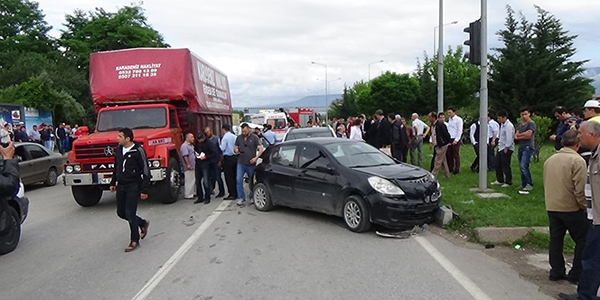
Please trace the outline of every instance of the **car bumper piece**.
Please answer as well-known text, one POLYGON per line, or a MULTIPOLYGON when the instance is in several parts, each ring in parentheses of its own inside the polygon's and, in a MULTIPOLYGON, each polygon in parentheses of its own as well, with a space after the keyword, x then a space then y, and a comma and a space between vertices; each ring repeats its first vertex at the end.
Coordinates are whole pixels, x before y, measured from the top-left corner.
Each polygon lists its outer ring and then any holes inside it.
MULTIPOLYGON (((89 173, 69 174, 65 174, 63 178, 63 182, 65 186, 75 186, 98 185, 106 185, 110 184, 112 176, 112 172, 104 172, 102 173, 89 173)), ((163 181, 166 177, 166 169, 151 169, 150 171, 151 177, 151 181, 163 181)))

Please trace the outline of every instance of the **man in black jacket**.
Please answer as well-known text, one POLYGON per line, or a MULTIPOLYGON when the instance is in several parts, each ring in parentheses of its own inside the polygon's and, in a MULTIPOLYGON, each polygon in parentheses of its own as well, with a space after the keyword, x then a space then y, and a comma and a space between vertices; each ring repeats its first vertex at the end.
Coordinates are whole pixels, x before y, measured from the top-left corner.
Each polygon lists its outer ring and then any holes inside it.
POLYGON ((19 187, 19 177, 20 179, 18 161, 14 159, 13 160, 15 149, 12 142, 5 147, 0 146, 0 151, 3 161, 2 160, 3 167, 0 173, 0 235, 5 234, 8 226, 8 219, 10 216, 8 210, 8 201, 16 194, 19 187))
POLYGON ((137 204, 140 199, 144 200, 148 198, 148 189, 150 185, 150 173, 146 153, 140 144, 134 143, 134 138, 133 131, 129 128, 124 128, 119 130, 118 139, 119 146, 115 149, 114 170, 110 185, 111 192, 117 192, 117 215, 121 218, 129 222, 131 237, 130 243, 124 252, 131 252, 139 247, 139 239, 145 239, 150 222, 137 216, 137 204))
POLYGON ((431 112, 428 117, 431 123, 432 133, 432 145, 435 149, 435 160, 433 169, 431 173, 436 177, 440 168, 443 167, 446 178, 450 177, 450 173, 448 165, 446 158, 446 153, 448 149, 448 145, 450 142, 450 135, 446 126, 443 121, 439 120, 437 112, 431 112))
POLYGON ((375 148, 382 148, 390 144, 390 135, 389 137, 390 129, 390 123, 385 117, 383 111, 380 109, 376 111, 376 115, 378 119, 375 143, 375 148))
POLYGON ((405 155, 408 144, 408 138, 406 130, 400 119, 397 119, 395 114, 391 113, 388 115, 388 119, 391 124, 390 127, 390 131, 391 151, 392 157, 402 162, 406 162, 406 157, 405 155))

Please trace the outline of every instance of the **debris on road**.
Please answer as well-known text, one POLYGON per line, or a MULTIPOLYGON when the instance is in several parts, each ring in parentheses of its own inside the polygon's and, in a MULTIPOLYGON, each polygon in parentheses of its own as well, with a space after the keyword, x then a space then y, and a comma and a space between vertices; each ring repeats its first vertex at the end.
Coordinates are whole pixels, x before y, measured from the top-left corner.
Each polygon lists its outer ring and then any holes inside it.
POLYGON ((411 236, 421 234, 427 230, 429 226, 426 224, 422 224, 424 225, 418 225, 414 226, 411 230, 397 231, 376 231, 377 235, 382 237, 393 238, 406 239, 410 237, 411 236))

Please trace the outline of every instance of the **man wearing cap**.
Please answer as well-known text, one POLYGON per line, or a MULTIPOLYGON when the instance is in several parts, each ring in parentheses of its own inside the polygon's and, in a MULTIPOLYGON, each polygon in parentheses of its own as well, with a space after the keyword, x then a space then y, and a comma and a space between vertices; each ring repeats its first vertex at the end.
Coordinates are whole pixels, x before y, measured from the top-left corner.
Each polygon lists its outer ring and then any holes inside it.
POLYGON ((37 125, 33 125, 32 129, 29 133, 30 142, 31 141, 40 144, 41 144, 41 138, 37 125))

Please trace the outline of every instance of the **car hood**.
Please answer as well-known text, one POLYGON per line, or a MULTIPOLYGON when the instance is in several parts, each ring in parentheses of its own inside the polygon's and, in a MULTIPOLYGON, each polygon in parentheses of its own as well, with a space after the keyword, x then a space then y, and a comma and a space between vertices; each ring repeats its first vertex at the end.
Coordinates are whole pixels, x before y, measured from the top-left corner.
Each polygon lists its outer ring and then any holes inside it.
POLYGON ((418 179, 426 176, 430 173, 421 168, 406 164, 397 164, 391 165, 369 167, 365 167, 351 168, 354 170, 363 173, 367 174, 381 177, 386 179, 409 180, 418 179))

